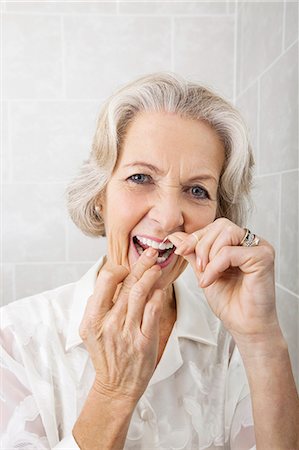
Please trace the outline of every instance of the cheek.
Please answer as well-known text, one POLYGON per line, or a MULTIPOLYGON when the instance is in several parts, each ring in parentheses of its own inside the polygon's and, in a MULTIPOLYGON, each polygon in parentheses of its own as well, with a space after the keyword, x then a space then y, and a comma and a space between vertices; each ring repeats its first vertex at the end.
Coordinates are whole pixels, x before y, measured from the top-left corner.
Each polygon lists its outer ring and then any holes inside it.
POLYGON ((106 211, 105 218, 105 224, 107 237, 117 232, 124 238, 128 238, 131 232, 147 213, 147 208, 146 203, 142 197, 134 195, 130 192, 124 191, 119 194, 115 194, 109 198, 109 206, 106 211))
POLYGON ((193 211, 185 218, 185 232, 189 234, 195 231, 203 228, 214 221, 216 217, 217 205, 206 206, 198 207, 193 211))

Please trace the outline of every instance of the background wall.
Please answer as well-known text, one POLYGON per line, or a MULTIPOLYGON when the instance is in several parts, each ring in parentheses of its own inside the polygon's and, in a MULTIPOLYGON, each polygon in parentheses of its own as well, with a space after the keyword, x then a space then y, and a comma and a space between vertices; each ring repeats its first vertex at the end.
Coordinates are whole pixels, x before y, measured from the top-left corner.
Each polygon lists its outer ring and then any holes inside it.
POLYGON ((262 2, 204 1, 146 1, 130 2, 120 0, 105 2, 83 2, 12 1, 2 2, 3 82, 1 159, 3 190, 2 201, 4 241, 2 251, 1 296, 4 303, 76 280, 87 270, 105 249, 105 239, 88 238, 78 231, 67 216, 63 190, 88 154, 95 128, 96 118, 104 99, 121 84, 143 74, 160 70, 171 70, 208 85, 233 102, 240 108, 249 126, 257 162, 254 195, 256 207, 249 225, 274 245, 277 253, 276 267, 278 306, 282 325, 290 346, 294 369, 297 365, 299 280, 298 255, 298 34, 298 3, 290 1, 262 2))

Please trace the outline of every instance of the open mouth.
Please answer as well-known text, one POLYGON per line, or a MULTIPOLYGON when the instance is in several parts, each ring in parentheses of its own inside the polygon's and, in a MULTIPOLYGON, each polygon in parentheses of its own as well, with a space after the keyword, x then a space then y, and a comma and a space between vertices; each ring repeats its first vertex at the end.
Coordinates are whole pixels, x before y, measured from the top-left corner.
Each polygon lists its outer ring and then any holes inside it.
POLYGON ((161 265, 168 262, 173 254, 176 248, 169 240, 162 244, 161 242, 154 241, 150 239, 139 236, 133 236, 133 242, 138 253, 140 256, 143 252, 143 251, 149 247, 153 247, 159 251, 159 255, 157 259, 157 263, 161 265))

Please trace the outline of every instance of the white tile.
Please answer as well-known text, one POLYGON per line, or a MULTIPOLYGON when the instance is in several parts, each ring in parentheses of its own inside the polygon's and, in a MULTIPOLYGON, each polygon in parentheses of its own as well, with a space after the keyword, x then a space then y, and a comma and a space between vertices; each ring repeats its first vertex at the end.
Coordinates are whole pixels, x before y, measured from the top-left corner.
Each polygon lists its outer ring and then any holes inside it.
POLYGON ((44 291, 53 289, 66 284, 78 281, 89 269, 93 263, 55 263, 51 264, 16 264, 16 298, 18 299, 43 292, 44 291))
POLYGON ((170 28, 171 21, 166 17, 134 17, 120 16, 116 17, 86 16, 64 16, 65 58, 66 88, 68 97, 91 98, 105 98, 113 92, 118 86, 146 73, 170 69, 171 51, 170 28))
POLYGON ((258 166, 258 83, 256 82, 242 94, 237 98, 236 105, 239 110, 244 118, 247 125, 248 126, 249 136, 254 153, 256 165, 256 169, 258 169, 257 164, 258 166))
POLYGON ((3 39, 3 94, 5 98, 13 99, 22 98, 56 98, 60 96, 62 87, 61 52, 61 29, 60 18, 57 16, 49 16, 17 14, 4 14, 3 39))
POLYGON ((189 78, 209 86, 231 100, 233 96, 234 64, 234 18, 230 16, 226 17, 215 17, 175 18, 174 43, 174 69, 189 78))
POLYGON ((25 0, 21 1, 6 1, 6 11, 9 12, 36 13, 41 13, 45 14, 50 13, 54 14, 69 13, 91 14, 95 13, 108 14, 116 13, 117 9, 117 0, 93 1, 58 1, 29 1, 25 0))
POLYGON ((228 0, 226 3, 227 3, 227 12, 230 14, 234 14, 236 10, 237 0, 233 0, 233 1, 228 0))
POLYGON ((297 40, 298 40, 298 11, 299 5, 297 1, 285 1, 285 34, 284 47, 285 49, 290 45, 297 40))
POLYGON ((238 37, 237 70, 238 74, 237 85, 237 92, 239 93, 246 89, 248 85, 264 71, 281 52, 282 44, 283 8, 283 2, 243 2, 241 8, 238 6, 238 37))
POLYGON ((119 5, 119 12, 126 14, 179 14, 181 15, 192 14, 192 15, 226 14, 227 10, 225 1, 187 1, 189 0, 181 1, 149 1, 145 0, 131 1, 120 0, 119 5))
POLYGON ((260 123, 260 167, 261 173, 268 173, 298 168, 298 44, 291 47, 261 78, 260 123))
POLYGON ((282 174, 281 217, 281 229, 280 270, 280 283, 285 287, 294 293, 299 294, 299 238, 298 207, 299 203, 298 196, 298 181, 299 173, 296 172, 282 174))
POLYGON ((292 365, 293 371, 294 376, 297 383, 297 387, 299 390, 299 355, 298 351, 299 337, 299 297, 292 295, 279 287, 276 288, 277 300, 277 309, 280 325, 284 336, 287 343, 292 365))
POLYGON ((15 300, 14 291, 15 293, 14 281, 15 283, 14 270, 14 265, 12 264, 1 264, 0 268, 1 272, 0 293, 0 306, 1 306, 5 305, 15 300))
POLYGON ((30 262, 61 261, 65 260, 65 222, 66 214, 63 193, 66 186, 51 184, 16 184, 14 185, 5 185, 3 192, 3 235, 5 238, 3 245, 3 262, 30 262))
POLYGON ((278 280, 278 269, 279 247, 279 175, 272 175, 274 176, 260 177, 256 177, 254 180, 254 185, 252 193, 254 204, 254 209, 251 215, 251 217, 248 223, 248 227, 252 232, 266 239, 275 248, 276 254, 276 275, 278 280))
POLYGON ((68 101, 59 101, 45 102, 28 101, 24 102, 13 102, 11 109, 11 118, 12 122, 11 137, 13 164, 13 180, 19 182, 62 182, 70 179, 77 171, 83 160, 89 156, 91 144, 96 127, 96 121, 100 106, 100 102, 68 101))
POLYGON ((69 261, 95 261, 99 259, 102 255, 106 254, 107 248, 107 243, 105 237, 94 238, 84 235, 82 231, 77 228, 69 218, 67 230, 68 235, 67 244, 67 253, 69 261))

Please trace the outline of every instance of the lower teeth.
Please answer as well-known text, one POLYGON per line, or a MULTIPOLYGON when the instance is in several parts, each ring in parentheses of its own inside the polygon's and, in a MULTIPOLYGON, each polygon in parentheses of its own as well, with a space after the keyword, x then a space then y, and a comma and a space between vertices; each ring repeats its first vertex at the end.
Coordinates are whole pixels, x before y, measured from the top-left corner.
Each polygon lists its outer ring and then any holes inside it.
POLYGON ((168 257, 167 255, 166 257, 164 256, 160 257, 158 257, 157 260, 158 263, 163 263, 168 257))
MULTIPOLYGON (((164 254, 163 256, 159 256, 157 259, 157 263, 161 264, 161 263, 165 262, 168 258, 170 254, 172 249, 168 249, 164 254)), ((135 248, 136 246, 139 255, 141 255, 142 254, 144 250, 141 246, 136 243, 135 248)))

